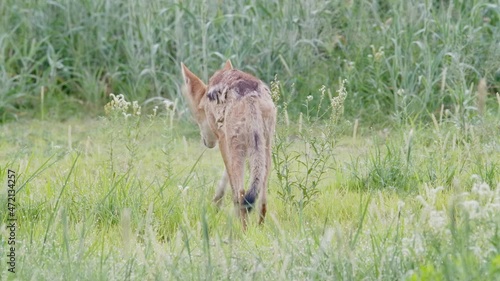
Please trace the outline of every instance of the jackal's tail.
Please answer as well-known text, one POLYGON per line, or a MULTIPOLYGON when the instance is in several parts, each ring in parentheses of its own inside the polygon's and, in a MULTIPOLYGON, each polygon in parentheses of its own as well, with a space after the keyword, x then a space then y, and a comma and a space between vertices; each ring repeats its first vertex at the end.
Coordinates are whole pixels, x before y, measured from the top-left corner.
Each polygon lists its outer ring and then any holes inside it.
POLYGON ((266 170, 265 149, 266 143, 264 134, 262 126, 259 128, 254 128, 253 134, 250 141, 249 150, 249 161, 251 181, 249 189, 245 195, 242 204, 246 208, 249 213, 253 208, 260 191, 264 185, 265 176, 266 170))

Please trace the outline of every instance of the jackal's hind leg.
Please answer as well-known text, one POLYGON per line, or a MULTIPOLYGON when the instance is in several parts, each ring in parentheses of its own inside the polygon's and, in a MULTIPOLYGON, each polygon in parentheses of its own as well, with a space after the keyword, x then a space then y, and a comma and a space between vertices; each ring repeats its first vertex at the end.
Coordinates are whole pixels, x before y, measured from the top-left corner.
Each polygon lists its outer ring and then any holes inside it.
POLYGON ((265 176, 264 181, 262 186, 262 190, 260 190, 259 197, 260 212, 259 217, 259 224, 262 224, 265 218, 267 210, 267 190, 269 177, 271 169, 271 150, 270 146, 271 144, 269 139, 266 144, 266 153, 265 172, 265 176))
POLYGON ((243 230, 246 230, 247 222, 247 210, 242 203, 244 199, 245 194, 244 185, 244 175, 245 159, 244 152, 242 153, 236 152, 231 162, 232 171, 231 175, 233 178, 232 184, 233 198, 234 207, 237 214, 240 218, 242 223, 243 230))

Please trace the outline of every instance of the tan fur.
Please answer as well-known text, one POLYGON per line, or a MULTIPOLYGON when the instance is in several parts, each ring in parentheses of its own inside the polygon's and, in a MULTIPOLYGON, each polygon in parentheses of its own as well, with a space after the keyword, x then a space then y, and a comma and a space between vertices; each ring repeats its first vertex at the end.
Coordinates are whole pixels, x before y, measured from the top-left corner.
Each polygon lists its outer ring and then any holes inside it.
POLYGON ((266 211, 266 200, 268 180, 271 167, 271 147, 275 129, 276 117, 276 108, 272 100, 269 89, 263 82, 251 75, 232 68, 232 63, 228 60, 223 68, 214 74, 206 85, 183 64, 181 66, 185 84, 184 93, 188 98, 191 108, 199 126, 204 144, 211 149, 217 141, 226 167, 213 200, 219 207, 228 179, 232 189, 235 208, 241 219, 244 229, 246 229, 247 219, 247 213, 252 207, 257 195, 260 208, 260 216, 259 223, 263 222, 266 211), (249 161, 251 186, 246 194, 244 188, 244 168, 247 157, 249 161))

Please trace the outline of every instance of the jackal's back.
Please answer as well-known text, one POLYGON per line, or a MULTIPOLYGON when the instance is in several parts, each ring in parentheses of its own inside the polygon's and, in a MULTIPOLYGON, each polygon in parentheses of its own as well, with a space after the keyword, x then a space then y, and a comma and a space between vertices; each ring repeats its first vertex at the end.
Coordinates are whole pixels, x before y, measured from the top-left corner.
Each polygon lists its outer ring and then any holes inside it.
POLYGON ((212 116, 211 121, 217 134, 221 133, 228 135, 237 131, 241 139, 246 135, 253 138, 254 130, 266 137, 272 134, 272 129, 275 121, 276 109, 271 97, 269 88, 259 79, 247 73, 235 69, 218 71, 210 78, 208 86, 206 110, 207 114, 212 116))
MULTIPOLYGON (((210 80, 208 86, 208 98, 212 101, 218 99, 224 101, 228 94, 233 95, 235 99, 250 95, 258 96, 262 94, 266 95, 270 95, 268 87, 259 79, 247 73, 232 68, 231 70, 219 71, 214 74, 210 80)), ((233 96, 229 96, 228 98, 232 98, 233 96)))

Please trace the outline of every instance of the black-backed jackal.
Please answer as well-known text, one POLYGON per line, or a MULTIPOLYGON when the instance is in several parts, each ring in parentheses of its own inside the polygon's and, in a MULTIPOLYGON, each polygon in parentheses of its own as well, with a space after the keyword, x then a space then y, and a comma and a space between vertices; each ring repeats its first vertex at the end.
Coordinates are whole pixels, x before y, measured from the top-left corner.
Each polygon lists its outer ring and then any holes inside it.
POLYGON ((235 208, 241 219, 244 229, 246 229, 248 212, 254 207, 258 196, 260 215, 259 224, 263 223, 266 213, 266 201, 268 180, 271 168, 271 149, 276 123, 276 108, 272 100, 269 88, 260 80, 251 75, 233 68, 229 59, 225 64, 224 68, 216 72, 209 80, 207 85, 195 75, 181 62, 181 66, 184 82, 183 92, 189 101, 191 109, 199 126, 203 142, 208 148, 212 148, 218 143, 226 169, 216 191, 213 201, 219 206, 225 191, 228 179, 232 189, 235 208), (246 194, 244 187, 244 171, 247 158, 249 162, 250 172, 250 186, 246 194))

